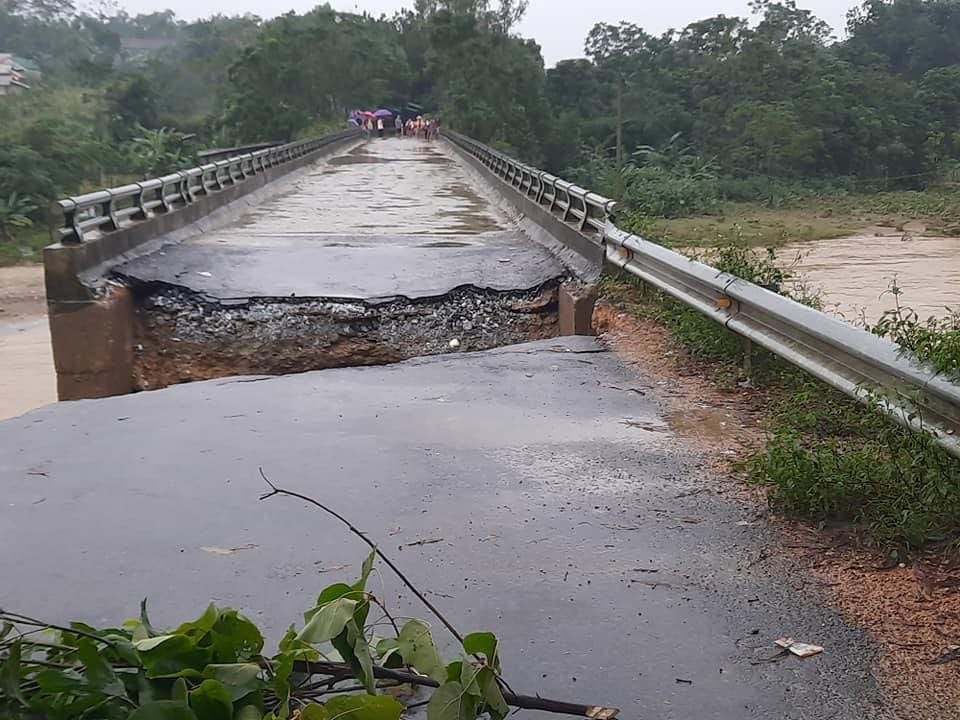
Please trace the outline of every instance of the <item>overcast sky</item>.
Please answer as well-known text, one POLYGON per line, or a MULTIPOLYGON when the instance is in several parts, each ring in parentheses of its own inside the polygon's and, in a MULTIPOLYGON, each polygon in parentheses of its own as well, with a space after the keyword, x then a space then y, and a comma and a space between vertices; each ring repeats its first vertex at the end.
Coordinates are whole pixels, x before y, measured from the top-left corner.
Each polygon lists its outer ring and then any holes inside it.
MULTIPOLYGON (((528 12, 519 30, 522 35, 534 38, 540 43, 548 66, 563 58, 582 56, 584 38, 596 22, 617 22, 624 20, 635 23, 656 35, 670 28, 680 28, 693 21, 720 14, 749 16, 748 0, 530 0, 528 12)), ((166 4, 181 17, 190 20, 215 14, 242 14, 247 12, 270 18, 288 11, 304 12, 319 4, 314 0, 276 0, 267 7, 261 0, 166 0, 166 4)), ((800 0, 798 5, 809 9, 832 25, 838 37, 842 37, 846 11, 853 3, 848 0, 800 0)), ((332 0, 331 5, 341 10, 391 14, 397 9, 414 4, 412 0, 332 0)), ((165 5, 154 0, 118 0, 118 4, 131 13, 150 12, 165 5)))

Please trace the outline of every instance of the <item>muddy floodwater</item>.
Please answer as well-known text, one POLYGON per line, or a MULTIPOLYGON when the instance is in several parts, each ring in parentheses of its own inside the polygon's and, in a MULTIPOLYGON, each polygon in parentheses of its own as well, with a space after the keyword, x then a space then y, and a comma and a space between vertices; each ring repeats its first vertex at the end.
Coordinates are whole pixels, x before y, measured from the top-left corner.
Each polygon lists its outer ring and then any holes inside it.
POLYGON ((879 230, 872 230, 852 237, 791 244, 781 250, 780 259, 786 263, 800 259, 794 270, 808 289, 821 294, 824 309, 853 323, 865 318, 870 324, 879 319, 883 312, 896 306, 889 289, 894 280, 902 291, 901 304, 911 308, 923 319, 933 316, 941 317, 948 314, 947 307, 960 310, 960 238, 925 237, 879 230))
POLYGON ((56 379, 53 364, 46 310, 42 265, 0 267, 0 419, 16 416, 34 408, 56 401, 56 379))

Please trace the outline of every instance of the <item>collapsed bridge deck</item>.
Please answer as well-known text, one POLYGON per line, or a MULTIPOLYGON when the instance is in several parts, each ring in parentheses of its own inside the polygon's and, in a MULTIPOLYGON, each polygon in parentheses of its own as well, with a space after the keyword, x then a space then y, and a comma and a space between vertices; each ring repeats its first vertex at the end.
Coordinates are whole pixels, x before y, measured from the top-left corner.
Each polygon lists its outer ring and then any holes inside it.
POLYGON ((554 336, 557 331, 557 286, 566 269, 546 249, 532 242, 502 210, 472 187, 467 170, 442 145, 394 139, 361 144, 290 179, 276 196, 247 210, 226 225, 113 267, 112 274, 134 289, 135 308, 132 388, 149 389, 184 381, 247 373, 276 374, 348 365, 378 364, 457 349, 479 349, 554 336))

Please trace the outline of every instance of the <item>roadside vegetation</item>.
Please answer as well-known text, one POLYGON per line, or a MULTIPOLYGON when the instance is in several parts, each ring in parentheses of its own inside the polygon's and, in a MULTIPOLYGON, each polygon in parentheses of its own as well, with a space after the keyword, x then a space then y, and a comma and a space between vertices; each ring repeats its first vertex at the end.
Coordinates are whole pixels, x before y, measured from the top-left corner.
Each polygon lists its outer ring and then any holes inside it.
MULTIPOLYGON (((899 561, 923 549, 953 547, 960 539, 960 463, 940 447, 929 433, 911 431, 894 422, 878 407, 863 406, 761 348, 753 348, 749 370, 745 369, 744 344, 740 336, 662 293, 646 288, 634 277, 619 273, 604 278, 601 295, 639 317, 664 325, 691 357, 711 368, 713 382, 721 389, 748 388, 763 409, 766 441, 735 464, 748 480, 766 486, 772 508, 820 524, 847 524, 857 532, 864 543, 899 561)), ((960 315, 924 321, 904 305, 897 287, 891 289, 892 308, 870 330, 899 344, 940 372, 960 377, 960 315)), ((721 269, 761 285, 782 290, 796 269, 778 266, 772 249, 757 249, 735 234, 715 237, 712 249, 697 252, 698 257, 721 269)), ((793 298, 816 307, 819 299, 801 293, 793 298)))

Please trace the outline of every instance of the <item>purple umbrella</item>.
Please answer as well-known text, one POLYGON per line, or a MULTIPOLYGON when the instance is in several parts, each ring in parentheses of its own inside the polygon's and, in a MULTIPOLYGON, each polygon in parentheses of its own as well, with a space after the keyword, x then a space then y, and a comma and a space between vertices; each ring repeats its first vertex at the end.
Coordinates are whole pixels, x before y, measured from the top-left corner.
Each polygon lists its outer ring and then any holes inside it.
POLYGON ((379 117, 377 118, 385 117, 389 117, 395 114, 391 111, 386 109, 381 108, 373 113, 374 117, 379 117))

